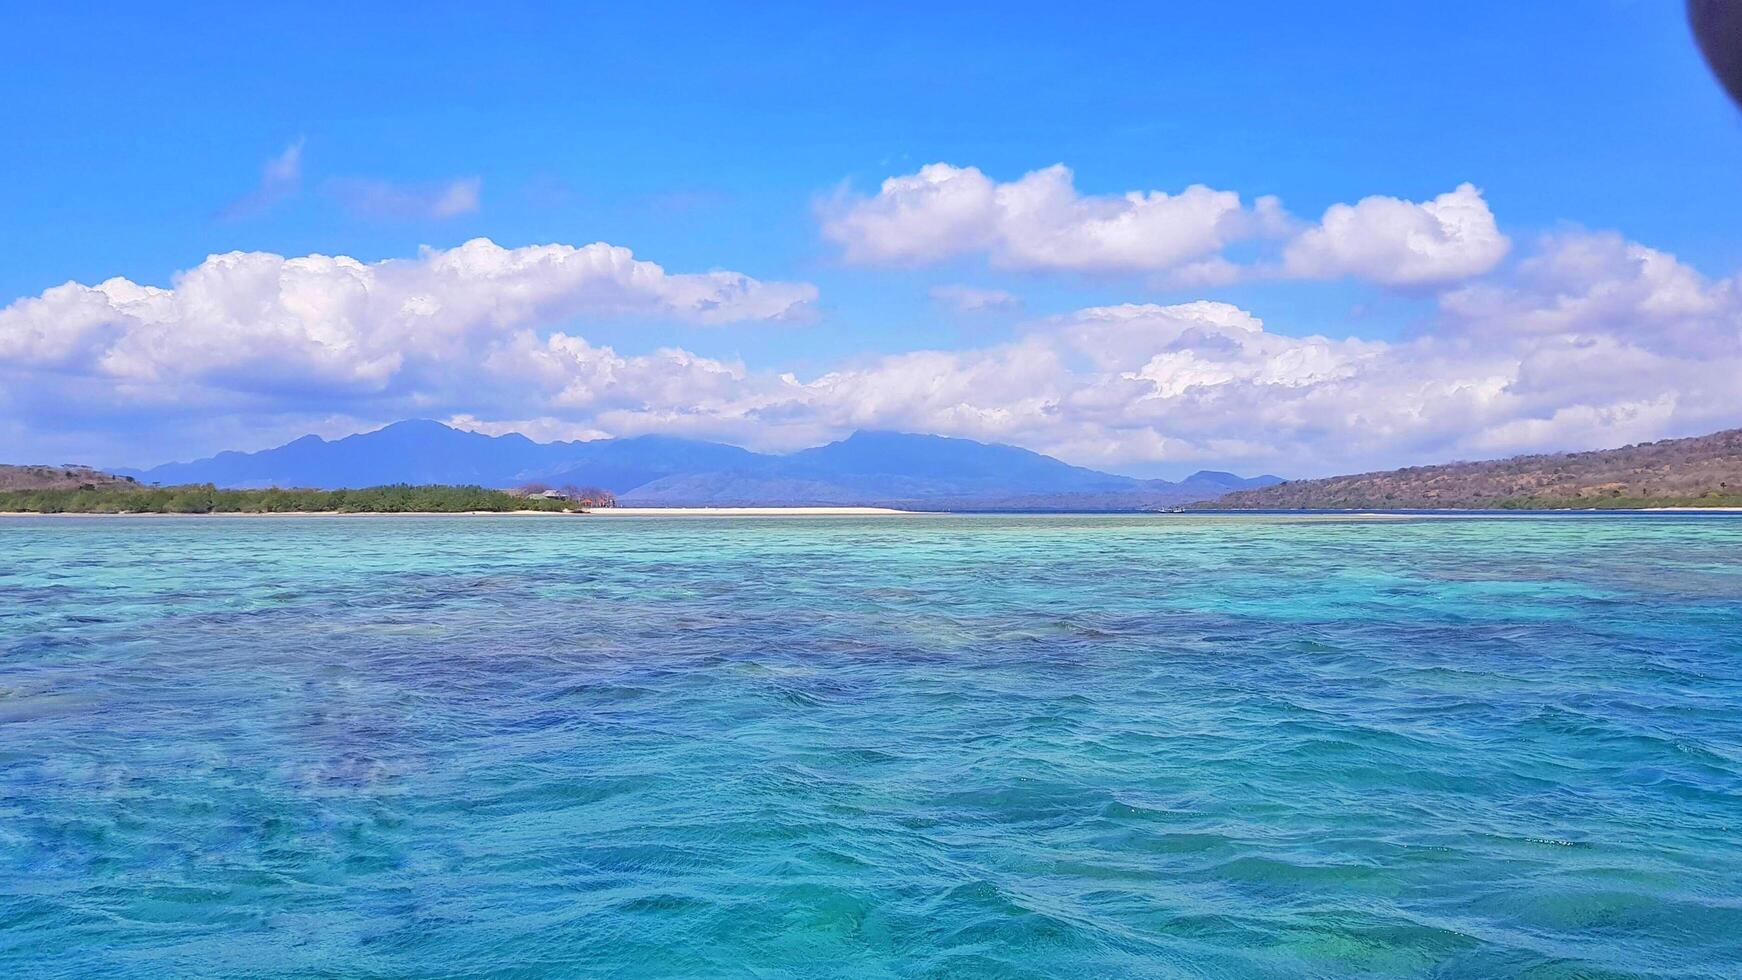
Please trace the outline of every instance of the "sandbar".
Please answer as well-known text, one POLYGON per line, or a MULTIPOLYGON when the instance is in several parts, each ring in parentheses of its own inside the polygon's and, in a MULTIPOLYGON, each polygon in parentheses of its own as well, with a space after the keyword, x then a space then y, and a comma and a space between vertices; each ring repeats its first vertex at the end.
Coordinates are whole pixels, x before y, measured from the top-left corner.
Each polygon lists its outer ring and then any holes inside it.
POLYGON ((658 517, 695 516, 912 516, 923 512, 878 507, 832 506, 800 506, 782 507, 778 506, 712 507, 626 507, 595 508, 586 512, 588 516, 658 517))

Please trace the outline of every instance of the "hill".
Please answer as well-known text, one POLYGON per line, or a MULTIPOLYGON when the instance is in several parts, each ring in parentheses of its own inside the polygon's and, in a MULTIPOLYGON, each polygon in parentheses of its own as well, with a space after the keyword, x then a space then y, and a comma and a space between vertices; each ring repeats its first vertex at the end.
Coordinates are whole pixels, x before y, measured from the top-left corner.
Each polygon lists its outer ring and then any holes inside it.
POLYGON ((1268 487, 1238 491, 1202 505, 1219 509, 1324 509, 1621 507, 1742 505, 1742 428, 1701 436, 1638 444, 1611 450, 1513 457, 1494 461, 1453 463, 1318 479, 1282 482, 1268 487))
POLYGON ((126 473, 143 481, 166 484, 208 483, 229 488, 301 487, 335 489, 396 483, 467 484, 503 488, 531 483, 592 485, 612 491, 624 505, 887 505, 961 509, 1126 510, 1176 506, 1217 496, 1229 490, 1275 482, 1277 477, 1243 478, 1223 473, 1199 473, 1182 481, 1146 480, 1088 469, 1018 447, 935 436, 863 431, 843 440, 785 455, 765 454, 718 443, 661 436, 541 444, 518 434, 491 436, 459 430, 432 421, 418 419, 331 441, 310 435, 270 450, 251 453, 225 452, 210 458, 126 473))
POLYGON ((47 491, 97 489, 113 486, 131 486, 134 482, 133 478, 113 475, 82 465, 70 464, 58 466, 42 465, 0 465, 0 491, 47 491))

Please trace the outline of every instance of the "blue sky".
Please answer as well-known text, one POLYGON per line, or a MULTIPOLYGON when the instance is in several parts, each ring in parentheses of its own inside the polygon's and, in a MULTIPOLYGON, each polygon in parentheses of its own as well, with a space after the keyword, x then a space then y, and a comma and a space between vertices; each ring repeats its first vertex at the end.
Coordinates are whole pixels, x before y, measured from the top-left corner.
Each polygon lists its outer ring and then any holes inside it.
MULTIPOLYGON (((347 374, 332 365, 387 341, 335 342, 313 327, 320 371, 274 375, 267 355, 182 369, 5 347, 5 334, 135 330, 81 321, 58 307, 0 319, 0 433, 22 457, 78 455, 115 466, 279 441, 306 430, 337 434, 414 413, 551 435, 600 435, 666 428, 774 449, 822 440, 864 424, 1006 440, 1129 472, 1173 473, 1208 465, 1301 472, 1657 436, 1735 423, 1700 373, 1669 373, 1663 360, 1710 365, 1736 354, 1733 274, 1742 264, 1742 117, 1710 79, 1689 40, 1679 2, 1580 3, 882 6, 850 11, 803 5, 432 6, 413 18, 386 6, 16 8, 0 41, 0 121, 13 151, 0 190, 0 304, 116 277, 163 288, 214 253, 405 260, 483 237, 503 247, 607 242, 678 275, 730 269, 761 282, 814 286, 802 310, 701 325, 669 303, 563 302, 512 325, 541 345, 557 332, 631 361, 667 348, 729 366, 755 394, 686 402, 669 391, 695 387, 649 364, 589 374, 587 398, 547 376, 541 397, 466 396, 519 383, 503 376, 437 383, 501 353, 503 335, 469 336, 420 366, 347 374), (1488 404, 1415 408, 1433 424, 1352 447, 1338 424, 1383 428, 1361 410, 1320 406, 1355 384, 1347 375, 1160 378, 1154 356, 1190 354, 1196 367, 1228 341, 1164 325, 1119 365, 1081 344, 1049 353, 1069 382, 1034 371, 1035 400, 1014 389, 980 399, 971 364, 931 363, 960 389, 922 411, 872 404, 905 397, 880 371, 916 352, 1008 352, 1070 329, 1084 311, 1134 303, 1170 309, 1204 300, 1261 318, 1266 339, 1240 363, 1286 364, 1305 355, 1273 339, 1314 337, 1393 344, 1392 361, 1360 370, 1430 374, 1443 352, 1400 348, 1432 337, 1467 348, 1456 375, 1510 380, 1508 392, 1559 386, 1528 369, 1550 350, 1629 348, 1606 358, 1659 379, 1488 404), (1042 260, 990 244, 868 258, 831 220, 877 202, 880 183, 941 161, 1002 184, 1062 163, 1082 198, 1207 186, 1241 198, 1278 197, 1295 231, 1244 232, 1213 253, 1255 272, 1184 276, 1181 263, 1042 260), (1426 203, 1469 182, 1509 245, 1427 281, 1351 260, 1277 273, 1289 242, 1331 207, 1377 196, 1426 203), (1500 322, 1538 322, 1561 298, 1643 290, 1636 243, 1698 277, 1700 296, 1644 342, 1621 328, 1625 309, 1585 310, 1585 319, 1511 334, 1500 322), (1543 283, 1541 268, 1609 234, 1606 280, 1543 283), (846 371, 862 375, 853 391, 788 398, 757 387, 789 372, 804 386, 846 371), (972 315, 939 300, 964 288, 1008 295, 972 315), (1328 384, 1312 407, 1276 399, 1291 390, 1328 384), (1116 389, 1147 364, 1153 392, 1116 389), (1115 418, 1113 399, 1147 406, 1115 418), (1252 393, 1270 410, 1242 415, 1252 393), (1493 293, 1471 314, 1470 290, 1493 293)), ((233 315, 200 324, 202 349, 284 342, 233 315)))

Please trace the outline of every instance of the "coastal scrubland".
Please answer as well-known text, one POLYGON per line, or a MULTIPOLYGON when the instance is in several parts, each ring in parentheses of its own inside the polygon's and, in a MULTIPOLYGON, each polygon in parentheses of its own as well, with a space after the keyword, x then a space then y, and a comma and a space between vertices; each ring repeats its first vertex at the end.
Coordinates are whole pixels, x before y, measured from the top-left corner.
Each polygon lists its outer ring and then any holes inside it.
POLYGON ((80 464, 46 465, 0 465, 0 491, 27 490, 71 490, 104 487, 128 487, 138 483, 132 476, 118 476, 80 464))
POLYGON ((1742 428, 1697 437, 1665 440, 1600 451, 1522 456, 1479 462, 1462 462, 1289 482, 1232 493, 1204 506, 1219 509, 1400 509, 1425 508, 1574 509, 1624 509, 1670 507, 1742 507, 1742 428))

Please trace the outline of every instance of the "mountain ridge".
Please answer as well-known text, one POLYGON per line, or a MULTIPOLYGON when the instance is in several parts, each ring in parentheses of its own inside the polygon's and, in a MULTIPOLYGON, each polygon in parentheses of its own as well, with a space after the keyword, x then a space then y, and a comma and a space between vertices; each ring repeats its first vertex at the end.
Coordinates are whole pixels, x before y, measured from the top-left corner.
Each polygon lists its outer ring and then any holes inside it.
POLYGON ((1020 447, 942 436, 863 430, 835 442, 783 455, 759 453, 726 444, 661 435, 585 441, 538 443, 517 432, 494 436, 453 428, 432 420, 408 420, 333 440, 307 435, 275 448, 249 453, 229 451, 199 460, 117 472, 150 483, 212 483, 221 487, 256 489, 271 486, 331 489, 399 483, 464 483, 503 488, 531 483, 584 484, 611 490, 625 504, 680 506, 713 505, 925 505, 969 509, 1069 509, 1130 510, 1175 506, 1212 497, 1235 488, 1269 484, 1276 476, 1246 478, 1206 470, 1180 481, 1146 480, 1081 467, 1020 447))

